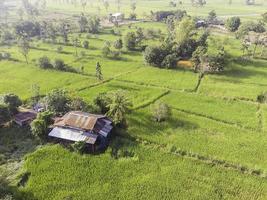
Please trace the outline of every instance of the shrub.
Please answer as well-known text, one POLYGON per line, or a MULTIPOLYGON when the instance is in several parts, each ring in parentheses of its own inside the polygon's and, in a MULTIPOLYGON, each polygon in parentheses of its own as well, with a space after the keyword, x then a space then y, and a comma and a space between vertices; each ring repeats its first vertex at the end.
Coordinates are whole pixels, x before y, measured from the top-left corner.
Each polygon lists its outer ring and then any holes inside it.
POLYGON ((78 141, 78 142, 73 143, 71 146, 74 151, 78 153, 82 153, 80 154, 84 153, 86 146, 86 142, 82 141, 78 141))
POLYGON ((259 96, 258 94, 257 101, 260 103, 267 103, 267 92, 265 92, 261 93, 259 96))
POLYGON ((7 105, 0 104, 0 124, 9 120, 10 119, 10 115, 9 110, 7 105))
POLYGON ((85 49, 89 49, 89 41, 83 41, 83 46, 85 49))
POLYGON ((77 98, 72 99, 70 105, 71 110, 80 111, 82 111, 87 112, 89 107, 87 103, 81 98, 77 97, 77 98))
POLYGON ((66 66, 63 60, 59 59, 55 59, 54 63, 54 67, 56 70, 65 71, 66 70, 66 66))
POLYGON ((241 23, 241 21, 239 17, 232 17, 228 19, 227 20, 225 25, 228 30, 232 32, 236 32, 234 31, 238 30, 239 27, 241 23))
POLYGON ((161 64, 161 66, 166 68, 168 69, 175 68, 177 64, 178 59, 177 58, 175 54, 171 54, 166 56, 161 64))
POLYGON ((110 43, 109 42, 105 42, 105 43, 102 49, 102 54, 104 57, 108 57, 109 56, 111 52, 110 47, 110 43))
POLYGON ((131 20, 136 20, 137 18, 137 17, 136 13, 130 13, 129 18, 131 20))
POLYGON ((135 49, 137 45, 137 41, 136 34, 133 32, 128 32, 124 38, 125 47, 129 50, 133 50, 135 49))
POLYGON ((5 60, 9 60, 11 58, 11 54, 7 52, 2 52, 0 55, 0 61, 1 59, 5 60))
POLYGON ((59 113, 64 113, 69 111, 69 108, 70 98, 68 94, 65 90, 58 89, 54 89, 56 90, 53 90, 44 97, 43 102, 47 109, 52 112, 59 113))
POLYGON ((144 56, 145 62, 150 65, 157 66, 157 67, 161 67, 162 65, 162 63, 164 59, 167 54, 167 52, 160 47, 148 47, 145 49, 144 56))
POLYGON ((93 100, 94 104, 98 106, 99 107, 102 114, 103 114, 107 113, 109 109, 108 110, 108 106, 111 100, 108 94, 106 93, 99 93, 95 99, 93 100))
POLYGON ((63 52, 63 48, 64 47, 61 46, 57 47, 57 51, 58 53, 62 53, 63 52))
POLYGON ((166 120, 171 117, 171 108, 166 104, 162 102, 157 102, 159 103, 154 104, 154 107, 153 105, 151 112, 152 110, 152 115, 154 120, 157 122, 161 122, 166 120))
POLYGON ((44 69, 48 69, 53 67, 51 63, 49 58, 46 56, 44 56, 38 59, 38 64, 40 68, 44 69))
POLYGON ((115 41, 113 45, 115 49, 118 49, 119 50, 123 48, 123 44, 122 39, 119 39, 115 41))
POLYGON ((17 111, 18 107, 22 105, 22 102, 18 96, 14 94, 6 94, 0 97, 0 103, 1 103, 7 106, 9 111, 11 114, 15 114, 17 111))

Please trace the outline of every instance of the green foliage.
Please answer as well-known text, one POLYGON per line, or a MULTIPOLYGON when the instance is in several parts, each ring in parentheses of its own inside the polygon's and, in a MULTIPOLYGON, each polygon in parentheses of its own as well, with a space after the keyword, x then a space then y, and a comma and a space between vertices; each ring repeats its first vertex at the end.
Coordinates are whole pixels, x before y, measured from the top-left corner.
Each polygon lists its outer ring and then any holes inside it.
POLYGON ((258 33, 262 33, 266 31, 264 24, 260 22, 247 21, 247 22, 242 23, 239 28, 237 32, 236 31, 236 35, 238 38, 242 38, 246 35, 251 31, 258 33))
POLYGON ((126 50, 135 50, 135 49, 137 45, 136 36, 135 32, 129 32, 125 35, 124 40, 125 47, 128 49, 126 50))
POLYGON ((123 91, 119 90, 118 91, 109 93, 110 97, 110 101, 108 105, 107 104, 108 110, 107 115, 113 120, 114 124, 119 125, 125 125, 126 121, 126 115, 130 112, 130 108, 132 105, 132 104, 128 99, 123 91))
POLYGON ((63 60, 59 59, 55 59, 54 64, 54 68, 57 70, 61 71, 65 71, 66 70, 66 66, 63 60))
POLYGON ((39 67, 43 69, 48 69, 53 68, 53 66, 50 61, 50 59, 46 56, 42 56, 44 57, 39 58, 38 63, 39 67))
POLYGON ((82 141, 78 141, 80 142, 76 142, 71 145, 71 146, 73 150, 74 151, 81 154, 84 153, 84 152, 86 148, 86 142, 82 141))
POLYGON ((121 50, 123 47, 123 43, 122 39, 119 39, 115 41, 113 45, 115 49, 121 50))
POLYGON ((88 31, 89 33, 93 33, 94 34, 99 33, 100 25, 100 19, 96 16, 91 16, 88 20, 88 31))
POLYGON ((106 93, 99 93, 94 99, 93 101, 95 105, 97 105, 100 109, 101 113, 103 114, 107 113, 109 109, 108 106, 109 105, 111 101, 110 96, 106 93))
POLYGON ((176 68, 177 64, 178 59, 179 60, 175 54, 169 54, 171 55, 167 55, 164 59, 161 64, 162 67, 169 69, 176 68))
POLYGON ((179 44, 181 44, 188 40, 192 35, 195 30, 195 23, 193 19, 188 17, 184 17, 181 21, 176 28, 175 34, 176 36, 176 42, 179 44))
POLYGON ((166 104, 162 102, 158 102, 154 104, 151 109, 152 114, 153 118, 156 122, 161 122, 167 120, 171 117, 171 108, 166 104))
POLYGON ((260 103, 267 103, 267 92, 265 92, 261 93, 261 94, 257 96, 257 101, 260 103))
POLYGON ((53 121, 52 120, 53 113, 48 111, 46 111, 42 113, 38 113, 37 118, 34 120, 32 122, 30 126, 31 126, 31 131, 33 136, 37 138, 41 141, 45 141, 47 137, 48 132, 48 128, 50 124, 51 125, 53 121))
POLYGON ((45 96, 42 100, 48 110, 52 112, 59 113, 64 113, 69 111, 69 104, 71 100, 70 99, 68 92, 64 91, 66 90, 58 89, 54 89, 45 96))
POLYGON ((85 49, 89 49, 89 41, 85 40, 87 41, 83 41, 83 46, 85 49))
POLYGON ((22 105, 22 102, 18 96, 14 94, 5 94, 1 96, 0 97, 0 103, 1 103, 7 106, 9 111, 11 114, 15 114, 17 111, 18 107, 22 105))
POLYGON ((103 79, 102 69, 100 64, 101 63, 97 62, 96 67, 96 76, 99 81, 102 81, 103 79))
POLYGON ((228 19, 227 20, 225 25, 226 27, 229 31, 233 32, 237 31, 241 23, 241 21, 239 17, 232 17, 228 19))
POLYGON ((2 124, 4 122, 8 121, 10 118, 10 113, 7 105, 0 104, 0 124, 2 124))
POLYGON ((150 46, 146 48, 144 52, 144 58, 147 64, 154 66, 162 66, 162 63, 168 52, 165 51, 165 50, 158 46, 153 47, 151 46, 150 48, 150 46))

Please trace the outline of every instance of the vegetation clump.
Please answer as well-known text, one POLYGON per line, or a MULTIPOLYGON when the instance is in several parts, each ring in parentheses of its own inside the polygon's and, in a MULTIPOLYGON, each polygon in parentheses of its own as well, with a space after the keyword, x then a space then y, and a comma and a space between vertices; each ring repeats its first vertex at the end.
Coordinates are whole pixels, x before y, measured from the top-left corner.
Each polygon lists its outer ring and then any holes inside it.
POLYGON ((166 104, 162 102, 158 102, 154 104, 151 109, 152 114, 153 118, 156 122, 161 122, 166 120, 170 118, 172 113, 170 108, 169 105, 166 104))

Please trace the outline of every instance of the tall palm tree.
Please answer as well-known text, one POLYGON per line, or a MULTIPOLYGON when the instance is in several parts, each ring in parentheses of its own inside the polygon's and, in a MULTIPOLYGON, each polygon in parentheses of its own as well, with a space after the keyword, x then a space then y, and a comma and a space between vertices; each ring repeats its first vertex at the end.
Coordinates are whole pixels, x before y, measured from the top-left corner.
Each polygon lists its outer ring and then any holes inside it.
POLYGON ((109 110, 107 113, 107 115, 113 119, 113 121, 116 125, 121 124, 124 122, 125 122, 126 117, 126 114, 130 112, 130 108, 132 105, 132 104, 129 100, 125 95, 125 94, 122 90, 118 90, 118 91, 110 93, 110 102, 107 106, 109 110))

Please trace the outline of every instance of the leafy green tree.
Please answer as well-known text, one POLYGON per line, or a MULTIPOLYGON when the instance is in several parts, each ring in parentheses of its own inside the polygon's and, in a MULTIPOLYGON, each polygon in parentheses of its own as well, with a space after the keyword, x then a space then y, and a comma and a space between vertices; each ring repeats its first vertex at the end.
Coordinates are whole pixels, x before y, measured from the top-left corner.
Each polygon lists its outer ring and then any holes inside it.
POLYGON ((135 32, 129 32, 125 35, 124 39, 125 47, 129 50, 134 50, 136 48, 137 44, 137 40, 135 32))
POLYGON ((184 17, 181 22, 180 22, 176 28, 175 34, 176 36, 176 41, 178 44, 182 44, 183 43, 191 38, 196 28, 195 29, 195 24, 194 20, 188 17, 184 17))
POLYGON ((61 71, 65 71, 66 70, 66 66, 63 60, 59 59, 55 59, 54 64, 54 68, 57 70, 61 71))
POLYGON ((164 59, 168 54, 168 52, 160 47, 156 46, 157 47, 150 46, 152 47, 147 47, 144 52, 144 58, 146 63, 153 66, 161 67, 162 65, 162 63, 164 59))
POLYGON ((75 37, 73 40, 73 45, 75 49, 75 56, 77 57, 78 56, 78 52, 77 48, 79 47, 80 43, 79 39, 77 38, 79 37, 75 37))
POLYGON ((115 49, 121 50, 123 47, 123 43, 122 39, 119 39, 115 41, 113 45, 115 49))
POLYGON ((30 46, 29 41, 27 37, 20 37, 18 41, 18 47, 20 52, 24 57, 27 64, 28 64, 28 54, 30 50, 30 46))
POLYGON ((175 68, 177 65, 178 58, 177 58, 175 54, 169 54, 171 55, 167 55, 164 59, 161 64, 161 67, 169 69, 175 68))
POLYGON ((207 21, 212 24, 213 23, 215 22, 217 18, 217 14, 216 14, 215 10, 213 10, 209 12, 208 16, 207 21))
POLYGON ((46 56, 44 56, 38 59, 38 64, 40 68, 44 69, 48 69, 53 68, 52 63, 51 65, 50 59, 46 56))
POLYGON ((101 113, 103 114, 107 113, 109 109, 108 106, 109 105, 111 101, 110 96, 106 93, 99 93, 95 98, 93 101, 95 105, 99 107, 101 113))
POLYGON ((106 42, 105 43, 102 49, 102 54, 104 57, 108 57, 110 55, 111 51, 110 47, 110 43, 108 41, 106 42))
POLYGON ((53 113, 48 111, 46 111, 42 113, 39 113, 36 119, 32 121, 31 126, 30 124, 31 128, 32 135, 39 139, 41 141, 45 141, 47 137, 48 128, 52 123, 52 119, 53 113))
POLYGON ((88 25, 88 21, 83 12, 79 18, 78 23, 80 28, 80 32, 82 33, 85 32, 88 25))
POLYGON ((59 114, 64 113, 69 111, 69 105, 71 101, 71 100, 68 93, 64 90, 58 89, 54 89, 56 90, 53 90, 44 97, 43 102, 47 109, 48 110, 52 112, 58 113, 59 114))
POLYGON ((102 81, 103 79, 102 69, 100 64, 101 63, 97 62, 96 67, 96 76, 99 81, 102 81))
POLYGON ((237 31, 241 23, 241 21, 239 17, 232 17, 228 19, 227 20, 225 25, 226 27, 229 31, 233 32, 237 31))
POLYGON ((99 33, 100 25, 100 19, 96 16, 91 16, 88 20, 88 32, 94 34, 99 33))
POLYGON ((171 109, 168 105, 162 102, 158 102, 154 104, 151 109, 152 114, 153 118, 156 122, 161 122, 166 120, 170 118, 172 114, 171 109))
POLYGON ((85 49, 89 49, 89 41, 85 40, 87 41, 83 41, 83 46, 85 49))
POLYGON ((6 105, 7 105, 8 108, 10 113, 13 114, 17 113, 18 107, 22 105, 22 102, 18 96, 14 94, 6 94, 0 97, 0 103, 6 105))
POLYGON ((108 95, 110 95, 110 103, 107 105, 108 109, 107 115, 113 120, 114 124, 119 125, 125 125, 126 121, 126 115, 130 112, 130 108, 132 105, 128 98, 126 96, 124 92, 120 90, 119 90, 115 92, 112 92, 108 95))

